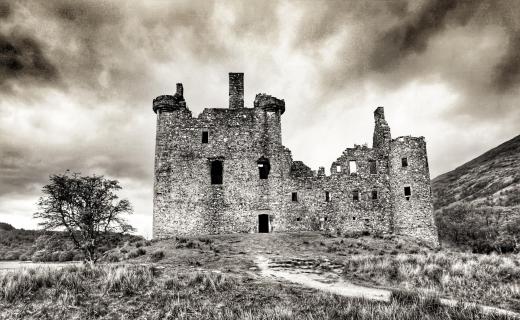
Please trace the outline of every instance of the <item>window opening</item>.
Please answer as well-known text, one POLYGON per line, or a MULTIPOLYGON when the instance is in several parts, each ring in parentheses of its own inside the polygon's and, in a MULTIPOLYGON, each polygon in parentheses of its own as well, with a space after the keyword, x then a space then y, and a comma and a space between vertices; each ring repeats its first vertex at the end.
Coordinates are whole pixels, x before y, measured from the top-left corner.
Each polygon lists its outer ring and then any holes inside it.
POLYGON ((259 171, 259 175, 260 179, 268 179, 268 177, 270 170, 270 164, 269 159, 266 158, 262 156, 257 162, 258 167, 259 171))
POLYGON ((370 173, 372 174, 376 174, 377 172, 377 162, 375 160, 371 160, 369 161, 370 167, 370 173))
POLYGON ((404 186, 404 193, 406 200, 409 200, 411 196, 411 188, 410 186, 406 186, 405 188, 404 186))
POLYGON ((350 162, 349 160, 349 166, 350 174, 356 174, 357 172, 357 164, 355 160, 351 160, 350 162))
POLYGON ((209 132, 207 131, 203 131, 202 134, 202 143, 208 143, 209 139, 209 132))
POLYGON ((292 192, 292 200, 293 202, 297 202, 298 201, 298 197, 297 192, 292 192))
POLYGON ((223 182, 223 161, 218 160, 214 160, 212 161, 211 162, 211 184, 222 184, 223 182))
POLYGON ((359 201, 359 191, 357 190, 353 190, 352 192, 352 196, 354 201, 359 201))
POLYGON ((408 159, 405 157, 404 157, 400 160, 402 160, 402 167, 407 167, 408 165, 408 159))
POLYGON ((331 192, 327 191, 325 193, 326 202, 330 202, 330 193, 331 192))
POLYGON ((373 200, 377 200, 378 198, 378 194, 377 190, 373 190, 372 193, 372 198, 373 200))

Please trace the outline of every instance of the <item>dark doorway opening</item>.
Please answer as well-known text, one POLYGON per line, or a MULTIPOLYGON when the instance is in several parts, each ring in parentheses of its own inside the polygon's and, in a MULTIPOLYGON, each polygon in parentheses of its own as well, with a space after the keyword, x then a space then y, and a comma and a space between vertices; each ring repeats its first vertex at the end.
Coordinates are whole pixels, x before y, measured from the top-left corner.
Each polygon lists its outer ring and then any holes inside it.
POLYGON ((223 180, 223 162, 219 160, 215 160, 211 162, 211 184, 222 184, 223 180))
POLYGON ((259 233, 269 233, 269 215, 267 214, 261 214, 259 215, 258 216, 258 221, 259 225, 258 230, 259 233))

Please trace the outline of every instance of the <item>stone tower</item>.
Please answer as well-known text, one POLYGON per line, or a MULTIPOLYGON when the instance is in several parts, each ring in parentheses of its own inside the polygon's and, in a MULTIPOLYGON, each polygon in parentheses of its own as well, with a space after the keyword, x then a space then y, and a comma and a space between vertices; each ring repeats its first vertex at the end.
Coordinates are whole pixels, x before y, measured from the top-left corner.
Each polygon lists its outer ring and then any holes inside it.
POLYGON ((417 137, 405 136, 392 140, 390 144, 390 188, 392 192, 394 217, 393 221, 394 227, 394 232, 398 234, 408 235, 426 240, 433 243, 437 243, 438 239, 437 230, 434 222, 433 209, 428 162, 426 148, 426 143, 423 137, 417 137))

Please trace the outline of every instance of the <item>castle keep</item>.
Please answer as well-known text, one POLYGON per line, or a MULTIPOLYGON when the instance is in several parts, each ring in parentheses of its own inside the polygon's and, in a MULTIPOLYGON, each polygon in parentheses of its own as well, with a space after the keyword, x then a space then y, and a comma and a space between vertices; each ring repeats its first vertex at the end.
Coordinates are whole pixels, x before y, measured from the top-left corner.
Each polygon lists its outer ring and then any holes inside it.
POLYGON ((385 119, 383 107, 378 107, 374 112, 375 123, 372 148, 357 145, 347 149, 332 163, 329 176, 321 166, 317 173, 299 161, 293 161, 290 150, 282 145, 281 117, 285 111, 285 101, 265 94, 257 94, 252 108, 244 107, 244 82, 242 73, 229 73, 229 108, 207 108, 197 117, 193 117, 184 99, 182 84, 177 84, 177 93, 160 96, 153 100, 153 110, 157 115, 153 225, 154 238, 171 236, 243 232, 271 232, 282 231, 327 230, 334 232, 365 231, 375 234, 403 234, 437 243, 437 231, 434 223, 428 163, 424 137, 405 136, 392 139, 389 125, 385 119))

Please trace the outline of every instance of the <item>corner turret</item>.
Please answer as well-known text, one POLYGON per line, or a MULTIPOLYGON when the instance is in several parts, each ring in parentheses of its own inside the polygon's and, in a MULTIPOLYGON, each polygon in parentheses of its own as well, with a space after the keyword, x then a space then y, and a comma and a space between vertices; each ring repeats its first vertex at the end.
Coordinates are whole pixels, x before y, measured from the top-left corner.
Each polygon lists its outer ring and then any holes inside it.
POLYGON ((261 93, 262 94, 257 94, 255 98, 254 105, 255 108, 260 108, 267 111, 280 111, 280 114, 283 114, 285 111, 285 101, 269 95, 261 93))
POLYGON ((171 112, 177 110, 181 108, 186 108, 186 104, 185 100, 183 96, 183 87, 182 83, 177 83, 176 93, 172 96, 173 95, 163 95, 156 97, 153 101, 153 110, 156 114, 159 110, 159 113, 166 112, 171 112))

